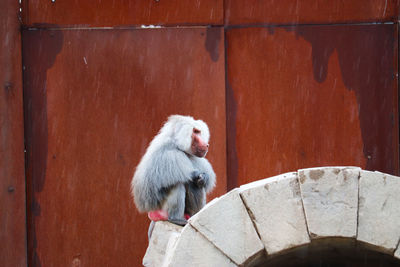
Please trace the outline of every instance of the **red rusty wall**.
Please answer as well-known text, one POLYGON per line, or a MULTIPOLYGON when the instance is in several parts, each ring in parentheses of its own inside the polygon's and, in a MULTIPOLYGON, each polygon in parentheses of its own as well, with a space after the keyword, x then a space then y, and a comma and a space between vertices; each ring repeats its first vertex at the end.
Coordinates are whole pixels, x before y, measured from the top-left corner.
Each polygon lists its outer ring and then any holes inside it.
POLYGON ((231 29, 227 33, 227 70, 228 166, 229 188, 252 181, 285 172, 307 167, 333 165, 354 165, 370 170, 376 170, 395 174, 399 174, 398 155, 397 52, 397 26, 392 24, 384 25, 305 26, 231 29))
POLYGON ((223 24, 223 0, 192 0, 178 1, 156 0, 137 0, 133 1, 125 0, 117 0, 109 1, 103 0, 81 1, 76 0, 72 1, 54 0, 24 0, 24 23, 27 25, 49 24, 68 25, 75 27, 78 25, 83 26, 112 26, 112 27, 148 24, 165 25, 196 25, 223 24))
POLYGON ((383 1, 369 0, 336 1, 314 0, 281 0, 277 1, 273 0, 264 1, 254 0, 225 0, 225 23, 228 25, 253 24, 300 24, 337 23, 389 21, 396 22, 399 16, 399 0, 387 0, 383 1))
POLYGON ((196 1, 192 0, 184 1, 151 0, 127 1, 119 0, 109 1, 101 0, 87 1, 35 0, 24 0, 24 23, 28 25, 55 24, 60 25, 79 26, 126 26, 147 24, 166 25, 222 25, 224 21, 228 25, 253 24, 286 24, 309 23, 339 23, 358 22, 397 21, 399 10, 399 0, 378 1, 374 0, 338 1, 308 0, 296 0, 265 1, 251 0, 246 1, 240 0, 226 0, 224 4, 222 0, 213 1, 209 0, 196 1))
POLYGON ((218 177, 218 185, 211 197, 223 194, 226 190, 225 97, 223 33, 222 28, 189 28, 181 29, 134 30, 27 30, 23 31, 24 45, 26 129, 28 160, 27 168, 29 215, 29 260, 33 266, 66 266, 79 263, 86 266, 139 266, 147 245, 147 229, 149 222, 146 215, 139 215, 134 207, 130 192, 130 182, 136 166, 150 141, 170 114, 189 114, 208 122, 211 132, 210 151, 207 157, 213 165, 218 177))
POLYGON ((23 111, 22 85, 21 52, 21 38, 19 30, 20 26, 18 1, 1 1, 0 6, 0 241, 1 245, 0 254, 0 265, 6 264, 8 266, 26 266, 27 263, 26 258, 25 191, 24 160, 23 111))
MULTIPOLYGON (((217 171, 218 186, 210 198, 222 195, 226 190, 251 181, 300 168, 325 165, 355 165, 368 169, 399 174, 398 141, 398 37, 396 24, 375 25, 367 22, 398 22, 399 0, 378 1, 370 0, 341 1, 303 0, 262 1, 216 0, 187 1, 143 0, 136 1, 108 0, 81 1, 23 0, 23 18, 26 28, 23 32, 25 134, 27 150, 28 260, 31 266, 139 266, 147 245, 147 217, 137 213, 129 192, 129 184, 135 168, 151 139, 169 115, 175 113, 191 114, 208 122, 211 132, 211 148, 208 158, 217 171), (317 26, 276 27, 277 24, 326 24, 317 26), (169 26, 161 29, 136 29, 151 24, 169 26), (364 25, 331 25, 357 22, 364 25), (225 24, 225 27, 205 27, 225 24)), ((13 170, 18 180, 16 193, 21 190, 22 160, 21 111, 18 107, 21 94, 6 87, 3 107, 12 120, 0 124, 8 125, 6 139, 2 141, 13 154, 15 166, 3 170, 13 170)), ((18 222, 12 226, 20 230, 23 212, 14 209, 21 206, 22 195, 8 193, 3 196, 17 196, 13 213, 18 222)), ((22 247, 17 245, 0 255, 20 255, 22 247)), ((21 240, 25 232, 15 231, 12 237, 21 240)), ((15 33, 4 24, 0 34, 15 33)), ((2 52, 19 46, 3 46, 2 52)), ((0 62, 3 70, 9 59, 0 62)), ((4 202, 5 207, 10 208, 10 202, 4 202)), ((12 20, 14 30, 18 21, 12 20)))

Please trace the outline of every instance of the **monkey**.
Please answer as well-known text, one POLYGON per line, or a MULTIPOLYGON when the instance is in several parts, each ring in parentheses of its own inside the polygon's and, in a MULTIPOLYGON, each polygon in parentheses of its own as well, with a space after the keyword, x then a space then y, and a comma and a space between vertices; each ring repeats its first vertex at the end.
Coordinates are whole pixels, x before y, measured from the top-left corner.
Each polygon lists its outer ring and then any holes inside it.
POLYGON ((167 220, 172 223, 184 226, 188 218, 198 212, 206 203, 206 194, 212 191, 216 183, 216 175, 210 163, 205 157, 208 151, 210 134, 207 124, 201 120, 194 120, 191 116, 171 115, 150 143, 145 153, 138 164, 131 182, 131 189, 136 207, 141 212, 148 212, 148 216, 152 221, 149 231, 150 238, 154 220, 167 220))

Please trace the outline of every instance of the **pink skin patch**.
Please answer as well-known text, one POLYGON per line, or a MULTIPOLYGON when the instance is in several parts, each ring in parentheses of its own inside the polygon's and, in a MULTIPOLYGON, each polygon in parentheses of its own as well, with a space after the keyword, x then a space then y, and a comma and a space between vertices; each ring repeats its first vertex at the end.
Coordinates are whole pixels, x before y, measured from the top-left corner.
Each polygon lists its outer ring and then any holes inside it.
POLYGON ((201 131, 195 128, 194 127, 192 135, 192 139, 191 150, 194 155, 198 157, 204 157, 208 151, 209 144, 203 141, 200 135, 201 131))
POLYGON ((168 220, 168 215, 167 211, 161 210, 155 210, 157 211, 152 211, 148 212, 148 216, 150 220, 155 221, 164 221, 168 220))
MULTIPOLYGON (((168 215, 167 211, 161 210, 154 210, 156 211, 152 211, 148 212, 148 218, 153 221, 167 221, 168 219, 168 215)), ((186 214, 184 214, 185 219, 188 220, 190 217, 190 215, 186 214)))

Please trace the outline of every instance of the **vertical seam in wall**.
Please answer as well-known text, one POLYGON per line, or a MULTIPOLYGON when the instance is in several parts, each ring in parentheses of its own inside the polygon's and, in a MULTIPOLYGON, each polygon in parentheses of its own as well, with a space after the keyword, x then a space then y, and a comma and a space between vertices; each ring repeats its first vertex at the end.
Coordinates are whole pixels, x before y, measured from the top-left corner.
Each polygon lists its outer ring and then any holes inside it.
MULTIPOLYGON (((25 189, 24 194, 25 218, 25 247, 26 263, 28 267, 30 265, 29 260, 29 241, 28 243, 29 238, 28 234, 29 234, 29 210, 28 204, 30 203, 28 197, 30 195, 28 191, 28 180, 27 175, 28 157, 26 139, 26 111, 25 107, 26 107, 25 85, 24 64, 24 60, 23 53, 24 49, 23 34, 23 25, 21 20, 20 22, 20 32, 21 66, 21 76, 22 82, 21 80, 22 100, 22 108, 23 130, 23 136, 24 138, 23 143, 24 169, 24 185, 25 189)), ((18 13, 21 15, 22 17, 22 13, 18 13)))
MULTIPOLYGON (((400 70, 399 70, 400 50, 400 45, 399 41, 400 35, 400 29, 399 31, 400 25, 400 20, 398 20, 396 26, 396 31, 397 53, 397 57, 395 60, 397 61, 396 68, 397 72, 396 73, 396 79, 395 84, 396 82, 397 96, 397 121, 398 125, 397 130, 397 156, 397 171, 396 175, 400 175, 400 148, 399 150, 400 144, 400 96, 399 92, 400 88, 399 79, 400 70)), ((398 16, 400 16, 400 4, 398 8, 399 9, 398 16)))
MULTIPOLYGON (((229 147, 228 136, 229 122, 228 117, 229 115, 227 93, 228 89, 227 64, 227 43, 226 28, 225 23, 223 27, 224 41, 224 71, 225 99, 225 138, 226 152, 225 150, 226 156, 226 163, 225 168, 226 178, 226 182, 225 189, 227 193, 229 190, 229 183, 230 185, 229 179, 233 179, 227 175, 231 172, 229 172, 229 147)), ((225 16, 224 19, 225 21, 225 16)))

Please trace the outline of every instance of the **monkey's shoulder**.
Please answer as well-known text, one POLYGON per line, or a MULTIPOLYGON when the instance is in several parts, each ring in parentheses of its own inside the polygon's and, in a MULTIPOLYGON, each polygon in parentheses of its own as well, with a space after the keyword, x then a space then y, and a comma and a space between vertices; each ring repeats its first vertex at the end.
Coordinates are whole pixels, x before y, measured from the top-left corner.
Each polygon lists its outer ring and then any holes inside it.
POLYGON ((157 161, 162 162, 177 161, 181 160, 185 161, 189 160, 189 155, 185 152, 180 150, 173 144, 166 143, 158 147, 152 151, 148 158, 151 159, 152 162, 157 161))
POLYGON ((175 144, 168 142, 161 145, 160 145, 155 149, 154 153, 159 154, 172 154, 177 153, 175 154, 180 154, 184 153, 183 151, 179 150, 175 144))
POLYGON ((197 165, 208 165, 210 164, 208 160, 206 158, 202 157, 191 156, 189 157, 192 162, 197 165))

